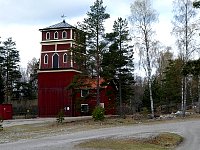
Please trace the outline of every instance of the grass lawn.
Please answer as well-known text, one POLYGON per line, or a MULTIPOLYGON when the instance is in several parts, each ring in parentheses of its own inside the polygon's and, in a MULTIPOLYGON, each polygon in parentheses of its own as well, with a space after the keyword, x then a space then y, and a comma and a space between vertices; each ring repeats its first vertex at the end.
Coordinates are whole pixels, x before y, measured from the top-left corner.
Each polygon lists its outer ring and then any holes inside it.
POLYGON ((183 138, 180 136, 176 134, 172 133, 160 133, 160 134, 154 137, 146 139, 130 139, 132 138, 124 139, 114 139, 110 138, 102 139, 95 139, 78 144, 76 147, 85 149, 86 148, 92 149, 93 150, 98 149, 98 150, 102 149, 107 150, 167 150, 175 148, 175 147, 183 141, 183 138))

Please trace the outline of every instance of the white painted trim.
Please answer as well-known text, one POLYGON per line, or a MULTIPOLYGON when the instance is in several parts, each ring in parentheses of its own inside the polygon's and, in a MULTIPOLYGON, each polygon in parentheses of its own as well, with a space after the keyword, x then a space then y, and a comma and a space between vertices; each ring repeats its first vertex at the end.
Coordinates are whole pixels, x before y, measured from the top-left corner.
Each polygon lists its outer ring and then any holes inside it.
POLYGON ((42 32, 47 31, 53 31, 66 30, 75 29, 77 28, 70 27, 68 28, 63 28, 49 29, 40 29, 38 30, 42 32))
POLYGON ((83 72, 73 69, 67 69, 65 70, 38 70, 38 73, 42 73, 53 72, 74 72, 81 73, 83 72))
POLYGON ((70 39, 74 39, 72 37, 73 34, 71 33, 73 33, 71 28, 70 33, 70 39))
POLYGON ((49 57, 47 53, 45 56, 44 54, 44 64, 48 64, 48 57, 49 57), (45 62, 45 59, 47 55, 47 62, 45 62))
POLYGON ((54 34, 54 39, 57 39, 58 39, 59 35, 57 31, 55 31, 54 34), (57 38, 55 36, 57 33, 57 38))
POLYGON ((73 57, 72 53, 73 55, 72 50, 70 54, 71 55, 70 59, 71 57, 71 66, 73 69, 73 57))
MULTIPOLYGON (((43 51, 40 53, 54 53, 55 51, 43 51)), ((71 50, 58 50, 60 51, 56 51, 58 53, 63 52, 67 52, 71 50)))
POLYGON ((55 51, 57 51, 57 44, 55 44, 55 51))
POLYGON ((62 39, 67 39, 67 32, 64 30, 62 33, 62 39), (65 33, 66 37, 63 36, 63 33, 65 33))
POLYGON ((67 53, 64 53, 63 56, 63 63, 67 63, 68 59, 68 57, 67 53), (65 59, 64 58, 66 54, 67 59, 66 57, 66 62, 64 61, 65 59))
POLYGON ((81 112, 85 112, 86 111, 82 111, 82 106, 87 106, 87 111, 86 112, 90 111, 89 110, 89 104, 81 104, 81 112))
POLYGON ((69 43, 75 41, 72 39, 60 39, 56 40, 53 40, 41 41, 40 44, 44 45, 47 44, 45 45, 51 44, 60 43, 64 42, 62 43, 67 43, 65 42, 69 43))
POLYGON ((46 35, 46 39, 44 40, 50 40, 51 34, 50 36, 50 32, 47 32, 46 35), (49 38, 47 38, 47 36, 49 33, 49 38))

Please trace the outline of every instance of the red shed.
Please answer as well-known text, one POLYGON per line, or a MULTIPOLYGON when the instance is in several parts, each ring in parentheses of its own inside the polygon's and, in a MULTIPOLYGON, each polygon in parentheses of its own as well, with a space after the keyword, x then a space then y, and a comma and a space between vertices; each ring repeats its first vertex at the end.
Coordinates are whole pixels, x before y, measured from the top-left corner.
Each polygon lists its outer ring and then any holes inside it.
MULTIPOLYGON (((73 97, 74 107, 75 116, 84 115, 91 115, 92 113, 92 112, 97 104, 97 99, 96 92, 97 94, 96 78, 92 78, 88 77, 84 79, 82 79, 78 82, 84 83, 82 84, 84 85, 77 89, 74 89, 75 96, 73 97)), ((100 104, 105 110, 105 114, 108 115, 112 115, 116 114, 116 94, 117 90, 115 85, 112 81, 108 83, 105 84, 105 82, 103 78, 100 78, 99 82, 100 86, 100 104)))
POLYGON ((0 104, 0 115, 3 119, 4 120, 12 119, 13 110, 12 109, 12 104, 0 104))

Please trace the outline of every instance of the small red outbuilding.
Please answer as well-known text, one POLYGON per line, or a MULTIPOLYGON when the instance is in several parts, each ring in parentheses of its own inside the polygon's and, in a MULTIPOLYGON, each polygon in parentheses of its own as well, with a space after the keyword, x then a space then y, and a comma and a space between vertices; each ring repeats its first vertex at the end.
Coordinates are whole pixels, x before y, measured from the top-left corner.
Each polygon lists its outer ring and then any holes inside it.
POLYGON ((2 119, 5 120, 12 119, 13 110, 12 109, 12 104, 0 104, 0 117, 4 118, 2 119))

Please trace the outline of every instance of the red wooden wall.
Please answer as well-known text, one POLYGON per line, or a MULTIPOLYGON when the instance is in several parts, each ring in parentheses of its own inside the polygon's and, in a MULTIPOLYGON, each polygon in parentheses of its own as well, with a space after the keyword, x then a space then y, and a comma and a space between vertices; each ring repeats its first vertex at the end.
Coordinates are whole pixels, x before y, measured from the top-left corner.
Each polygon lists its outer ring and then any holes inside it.
POLYGON ((12 109, 12 104, 0 104, 0 116, 5 120, 12 119, 13 110, 12 109))
POLYGON ((77 73, 77 72, 72 71, 69 71, 65 72, 51 72, 39 73, 38 76, 38 96, 39 116, 42 117, 56 117, 61 109, 69 108, 69 110, 66 110, 65 113, 66 116, 73 116, 73 105, 72 96, 71 98, 72 91, 66 89, 68 85, 72 82, 74 75, 78 74, 77 73))

